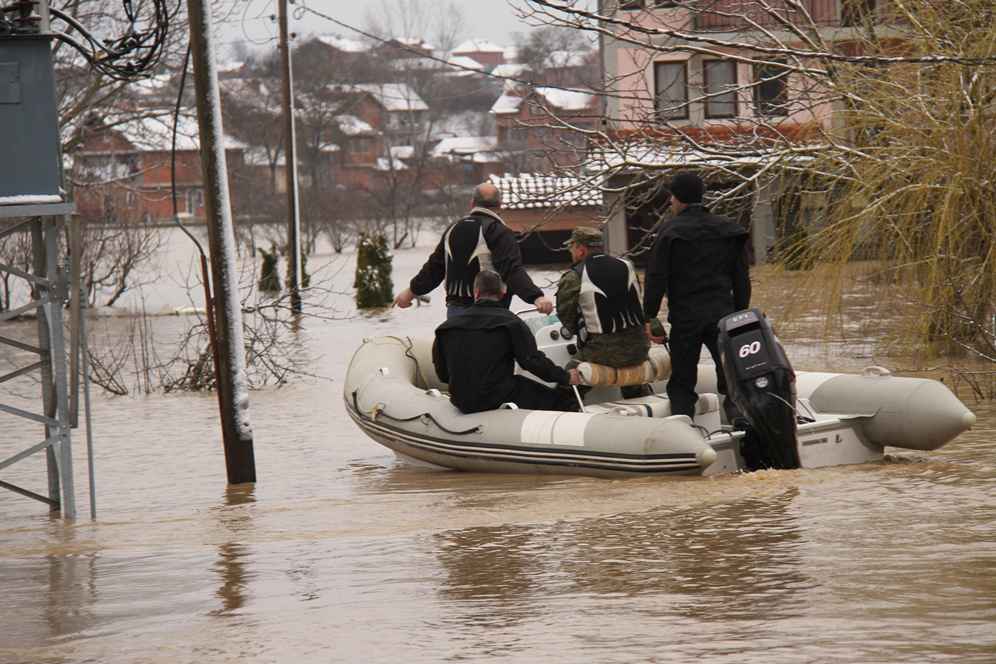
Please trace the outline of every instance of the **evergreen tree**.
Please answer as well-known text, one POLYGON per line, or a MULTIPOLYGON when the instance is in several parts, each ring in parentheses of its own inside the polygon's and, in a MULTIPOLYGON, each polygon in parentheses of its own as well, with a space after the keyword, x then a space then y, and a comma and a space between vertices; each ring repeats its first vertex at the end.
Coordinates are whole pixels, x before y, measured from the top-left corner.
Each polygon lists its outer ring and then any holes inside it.
POLYGON ((356 290, 356 300, 358 308, 365 309, 383 307, 389 305, 393 299, 392 264, 393 258, 388 250, 386 237, 379 233, 362 233, 359 241, 354 286, 356 290))
POLYGON ((277 266, 278 254, 276 247, 271 247, 271 251, 269 252, 262 248, 258 248, 262 258, 262 263, 260 277, 258 284, 259 290, 263 292, 278 292, 282 289, 277 266))

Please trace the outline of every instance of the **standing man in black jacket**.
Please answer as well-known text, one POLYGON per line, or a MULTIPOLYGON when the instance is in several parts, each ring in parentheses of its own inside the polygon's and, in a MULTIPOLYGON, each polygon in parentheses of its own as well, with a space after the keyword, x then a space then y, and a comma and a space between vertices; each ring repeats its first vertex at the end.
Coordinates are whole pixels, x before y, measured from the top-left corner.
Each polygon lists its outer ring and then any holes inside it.
POLYGON ((746 249, 748 233, 742 226, 724 217, 711 214, 702 204, 705 184, 697 174, 682 171, 673 177, 670 186, 673 217, 661 224, 650 254, 646 272, 645 306, 646 328, 651 340, 660 343, 667 341, 668 335, 653 335, 651 321, 658 316, 663 298, 667 297, 672 372, 666 388, 671 404, 672 413, 693 416, 698 396, 695 390, 698 360, 704 343, 716 363, 719 393, 726 395, 726 386, 718 349, 718 321, 724 316, 749 306, 751 290, 746 249))
POLYGON ((511 402, 523 409, 570 411, 577 410, 569 393, 561 389, 553 389, 515 373, 515 362, 541 379, 563 386, 580 383, 576 368, 568 371, 556 365, 538 349, 533 335, 526 324, 503 305, 507 290, 496 272, 486 270, 478 273, 474 281, 475 303, 460 315, 451 317, 437 328, 432 352, 433 362, 438 377, 449 385, 451 402, 465 414, 495 409, 504 403, 511 402))
POLYGON ((469 215, 453 224, 445 231, 435 249, 420 271, 410 282, 410 286, 395 296, 394 305, 403 308, 410 307, 415 297, 425 295, 445 281, 448 317, 461 313, 474 303, 473 286, 476 275, 483 270, 495 270, 509 286, 502 305, 508 308, 513 294, 534 305, 540 313, 549 314, 553 309, 553 304, 533 282, 523 266, 521 252, 514 232, 506 226, 497 212, 501 206, 501 196, 496 186, 490 183, 482 183, 475 188, 469 215))

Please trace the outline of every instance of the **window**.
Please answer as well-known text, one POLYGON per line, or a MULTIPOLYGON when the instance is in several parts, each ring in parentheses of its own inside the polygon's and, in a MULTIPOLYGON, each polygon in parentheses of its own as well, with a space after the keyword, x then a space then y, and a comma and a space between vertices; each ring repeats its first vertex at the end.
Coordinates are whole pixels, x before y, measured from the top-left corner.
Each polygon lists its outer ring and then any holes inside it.
POLYGON ((755 82, 753 94, 754 98, 754 111, 757 116, 780 116, 787 115, 786 107, 788 94, 787 88, 788 74, 787 70, 776 65, 754 65, 754 78, 755 82))
POLYGON ((687 62, 660 62, 654 64, 655 102, 655 110, 659 120, 688 119, 687 62))
POLYGON ((737 62, 730 60, 708 60, 703 63, 704 86, 707 97, 705 101, 705 117, 710 118, 728 118, 735 117, 737 109, 736 91, 737 83, 737 62))
POLYGON ((188 214, 195 215, 199 209, 204 206, 203 190, 199 189, 188 189, 186 193, 187 200, 186 203, 186 210, 188 214))
POLYGON ((361 137, 352 137, 347 143, 347 151, 351 153, 367 153, 373 151, 373 138, 359 136, 361 137))
POLYGON ((633 10, 642 9, 649 5, 650 5, 656 8, 662 8, 679 6, 677 0, 650 0, 650 3, 645 0, 620 0, 619 7, 623 10, 633 10))

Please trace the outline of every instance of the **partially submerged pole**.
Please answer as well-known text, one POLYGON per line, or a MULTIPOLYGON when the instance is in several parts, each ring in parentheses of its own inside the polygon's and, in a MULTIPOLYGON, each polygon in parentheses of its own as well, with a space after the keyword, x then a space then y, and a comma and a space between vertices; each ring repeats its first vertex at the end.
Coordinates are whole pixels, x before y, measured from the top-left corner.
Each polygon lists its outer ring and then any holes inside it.
POLYGON ((286 161, 285 171, 288 214, 288 286, 292 311, 302 312, 302 303, 300 294, 301 276, 300 210, 296 150, 296 134, 294 112, 293 83, 293 73, 291 61, 291 52, 288 35, 288 0, 278 0, 279 46, 281 53, 282 81, 282 101, 285 130, 284 134, 286 161))
POLYGON ((205 184, 204 199, 215 298, 214 317, 218 348, 218 389, 228 482, 234 484, 256 481, 252 429, 249 417, 248 386, 245 367, 241 304, 239 299, 234 230, 232 224, 220 100, 212 38, 210 7, 202 0, 188 0, 190 27, 190 41, 198 114, 202 171, 205 184))

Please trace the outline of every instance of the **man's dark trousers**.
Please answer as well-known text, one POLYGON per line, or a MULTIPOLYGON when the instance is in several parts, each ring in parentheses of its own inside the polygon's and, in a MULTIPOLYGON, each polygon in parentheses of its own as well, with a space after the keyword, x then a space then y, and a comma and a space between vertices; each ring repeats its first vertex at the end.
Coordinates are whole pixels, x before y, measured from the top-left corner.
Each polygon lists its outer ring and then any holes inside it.
POLYGON ((718 329, 716 320, 692 320, 671 321, 671 329, 669 334, 671 363, 671 375, 665 388, 670 400, 672 415, 681 415, 694 416, 697 397, 695 389, 698 373, 698 364, 703 344, 707 347, 716 365, 719 394, 726 395, 726 385, 718 348, 718 329))

